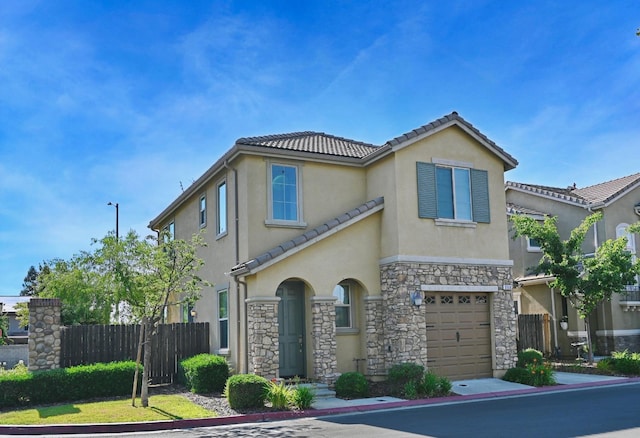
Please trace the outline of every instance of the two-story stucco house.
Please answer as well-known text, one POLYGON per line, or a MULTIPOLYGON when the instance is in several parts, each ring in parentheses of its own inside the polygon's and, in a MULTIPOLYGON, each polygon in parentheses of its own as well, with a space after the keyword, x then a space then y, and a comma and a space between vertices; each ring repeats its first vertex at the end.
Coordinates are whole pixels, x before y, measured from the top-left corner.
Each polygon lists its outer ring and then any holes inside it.
MULTIPOLYGON (((511 182, 506 182, 507 214, 525 214, 541 220, 546 216, 556 216, 558 229, 563 240, 569 238, 571 230, 578 226, 584 218, 593 212, 601 211, 604 217, 588 232, 582 249, 585 254, 592 254, 603 241, 625 235, 628 239, 628 250, 635 255, 640 245, 640 237, 627 233, 626 228, 640 219, 640 173, 583 188, 572 186, 561 188, 511 182)), ((510 241, 510 256, 514 261, 514 277, 517 287, 513 290, 520 314, 546 314, 550 316, 549 344, 554 351, 557 346, 564 357, 575 353, 570 344, 586 340, 585 325, 568 302, 556 291, 548 286, 552 278, 528 274, 528 269, 538 264, 541 255, 540 248, 535 241, 523 237, 510 241), (568 317, 568 328, 563 330, 560 324, 563 317, 568 317)), ((611 301, 602 303, 590 319, 591 338, 595 345, 595 353, 605 355, 622 350, 640 351, 640 312, 640 299, 637 282, 624 294, 614 294, 611 301)))
MULTIPOLYGON (((211 352, 226 355, 236 371, 272 377, 297 376, 329 381, 340 373, 357 370, 372 378, 383 377, 392 364, 407 362, 421 363, 440 375, 458 379, 499 375, 514 364, 516 353, 512 279, 505 207, 504 172, 517 166, 517 161, 455 112, 378 146, 316 132, 302 132, 241 139, 148 225, 154 230, 167 228, 178 238, 186 238, 205 227, 208 246, 201 254, 206 263, 203 275, 216 286, 204 292, 194 308, 197 320, 211 322, 211 352)), ((170 313, 171 320, 187 320, 188 309, 170 313)))

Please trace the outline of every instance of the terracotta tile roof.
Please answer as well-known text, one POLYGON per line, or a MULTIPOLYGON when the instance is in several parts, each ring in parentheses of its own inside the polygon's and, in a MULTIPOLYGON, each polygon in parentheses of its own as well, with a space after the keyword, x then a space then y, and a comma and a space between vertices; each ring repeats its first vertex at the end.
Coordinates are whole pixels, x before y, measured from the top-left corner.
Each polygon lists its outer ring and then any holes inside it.
POLYGON ((492 148, 499 155, 501 155, 504 161, 510 164, 509 168, 514 168, 518 163, 518 161, 504 150, 483 134, 480 131, 454 111, 450 114, 436 120, 390 140, 385 144, 392 147, 405 142, 411 139, 433 130, 444 124, 448 124, 455 121, 459 122, 492 148))
POLYGON ((606 204, 625 192, 635 186, 640 185, 640 172, 632 175, 627 176, 583 188, 578 188, 574 185, 566 188, 561 188, 506 181, 506 188, 514 188, 563 200, 581 205, 599 204, 602 203, 606 204))
POLYGON ((581 197, 590 203, 605 203, 605 204, 635 185, 640 184, 640 172, 632 175, 627 176, 579 189, 574 189, 573 193, 581 197))
POLYGON ((507 203, 507 214, 521 214, 535 216, 546 216, 549 214, 532 209, 515 204, 511 203, 507 203))
POLYGON ((573 187, 567 188, 560 188, 547 186, 528 184, 508 181, 504 184, 508 188, 520 189, 521 190, 561 200, 582 205, 587 205, 587 201, 581 197, 573 195, 573 187))
POLYGON ((231 270, 231 275, 238 275, 246 273, 272 260, 325 234, 330 231, 359 217, 366 213, 384 205, 384 197, 378 197, 363 204, 341 215, 326 222, 319 226, 281 244, 265 252, 250 260, 234 266, 231 270))
POLYGON ((366 143, 326 134, 321 132, 304 131, 285 134, 281 134, 241 138, 235 142, 239 145, 245 145, 265 147, 288 150, 323 154, 337 156, 356 158, 363 158, 379 149, 379 147, 366 143))

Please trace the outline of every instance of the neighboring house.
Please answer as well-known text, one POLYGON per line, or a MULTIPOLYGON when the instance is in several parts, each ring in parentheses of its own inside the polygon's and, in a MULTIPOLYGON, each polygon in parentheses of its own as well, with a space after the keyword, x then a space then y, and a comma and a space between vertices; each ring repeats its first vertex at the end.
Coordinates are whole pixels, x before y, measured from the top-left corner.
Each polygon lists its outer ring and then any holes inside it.
POLYGON ((11 341, 16 344, 26 344, 28 340, 28 329, 20 327, 19 321, 17 319, 15 307, 17 303, 24 302, 29 302, 30 297, 18 296, 0 296, 0 314, 7 314, 9 321, 9 325, 8 336, 11 341))
MULTIPOLYGON (((312 131, 241 139, 148 225, 155 230, 167 229, 176 238, 185 239, 205 228, 208 246, 199 253, 206 261, 203 276, 216 285, 205 291, 193 310, 198 322, 211 322, 211 351, 227 356, 236 372, 255 373, 269 378, 295 376, 330 381, 340 373, 357 370, 372 378, 383 377, 394 363, 411 362, 422 364, 440 375, 458 379, 497 376, 515 364, 516 353, 511 261, 509 256, 503 173, 517 166, 517 161, 455 112, 378 146, 312 131)), ((170 309, 169 321, 186 321, 191 309, 170 309)))
MULTIPOLYGON (((560 188, 511 182, 506 182, 507 213, 528 215, 542 221, 546 215, 557 217, 557 223, 561 238, 568 239, 571 231, 581 223, 583 219, 593 212, 601 211, 604 217, 587 234, 583 247, 584 254, 593 254, 598 246, 608 239, 614 239, 624 235, 628 237, 628 249, 635 256, 640 245, 640 237, 627 233, 626 228, 640 219, 640 173, 583 188, 577 188, 575 184, 566 188, 560 188)), ((563 356, 576 355, 571 343, 586 341, 585 324, 558 291, 552 289, 547 285, 554 279, 540 275, 529 275, 528 269, 538 264, 541 254, 538 243, 523 236, 510 242, 510 253, 514 263, 514 275, 517 286, 514 291, 519 314, 548 314, 551 322, 549 329, 549 344, 553 350, 558 346, 563 356), (568 317, 568 330, 563 330, 559 324, 563 316, 568 317)), ((640 299, 637 280, 635 285, 629 285, 625 294, 614 294, 612 300, 601 305, 590 319, 590 328, 596 354, 608 355, 613 351, 631 350, 640 352, 640 312, 640 299)))

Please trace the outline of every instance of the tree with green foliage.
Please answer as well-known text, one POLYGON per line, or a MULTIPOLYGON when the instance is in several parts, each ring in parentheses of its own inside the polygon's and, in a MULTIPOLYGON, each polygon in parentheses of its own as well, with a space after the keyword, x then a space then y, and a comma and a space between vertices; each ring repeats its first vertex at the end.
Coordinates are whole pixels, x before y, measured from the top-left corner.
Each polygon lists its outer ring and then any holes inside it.
MULTIPOLYGON (((98 242, 101 246, 93 253, 93 262, 101 274, 103 289, 112 291, 114 305, 120 306, 124 304, 129 311, 132 319, 140 322, 142 326, 139 351, 144 343, 144 352, 141 400, 143 406, 148 407, 148 387, 151 358, 151 339, 157 325, 164 316, 167 308, 182 304, 192 305, 199 297, 201 289, 210 284, 197 275, 204 262, 197 255, 198 249, 206 245, 201 234, 194 235, 190 241, 174 239, 167 235, 161 235, 157 238, 150 236, 142 240, 134 231, 130 231, 123 240, 110 235, 98 242)), ((134 379, 133 395, 137 389, 137 380, 134 379)), ((132 402, 135 406, 135 397, 132 402)))
MULTIPOLYGON (((542 256, 537 266, 531 269, 534 274, 544 274, 555 278, 549 285, 558 289, 562 295, 568 299, 586 325, 587 330, 587 345, 592 346, 588 318, 601 302, 610 300, 613 293, 622 293, 626 291, 626 286, 635 283, 635 276, 640 274, 640 262, 634 260, 627 248, 627 238, 622 237, 605 241, 597 248, 593 256, 585 254, 582 250, 582 245, 589 229, 602 219, 602 212, 587 216, 580 225, 571 231, 569 239, 562 241, 557 226, 557 217, 546 217, 543 223, 525 215, 515 215, 511 219, 515 229, 515 236, 525 236, 540 243, 542 256)), ((640 221, 627 229, 628 233, 640 233, 640 221)), ((593 349, 589 348, 589 362, 593 361, 593 349)))
POLYGON ((0 345, 5 345, 9 343, 8 336, 9 325, 9 321, 8 316, 4 313, 2 313, 2 307, 0 303, 0 345))

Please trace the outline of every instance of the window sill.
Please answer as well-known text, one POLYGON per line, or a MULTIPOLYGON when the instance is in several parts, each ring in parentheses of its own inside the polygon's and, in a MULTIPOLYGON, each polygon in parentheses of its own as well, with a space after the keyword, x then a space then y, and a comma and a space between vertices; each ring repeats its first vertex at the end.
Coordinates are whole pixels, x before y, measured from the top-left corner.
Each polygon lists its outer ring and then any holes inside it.
POLYGON ((540 253, 543 251, 539 248, 527 248, 527 252, 532 253, 540 253))
POLYGON ((216 354, 223 356, 230 356, 230 351, 227 347, 226 349, 220 349, 216 350, 216 354))
POLYGON ((267 219, 264 224, 268 227, 272 227, 293 228, 306 228, 307 224, 305 222, 280 220, 267 219))
POLYGON ((438 226, 460 227, 463 228, 476 228, 477 224, 476 222, 470 221, 459 220, 451 219, 446 219, 436 218, 434 223, 438 226))
POLYGON ((227 231, 225 231, 221 233, 217 235, 216 235, 215 239, 218 240, 228 235, 227 231))
POLYGON ((356 328, 336 328, 336 335, 340 336, 341 335, 355 335, 359 334, 360 330, 356 328))

